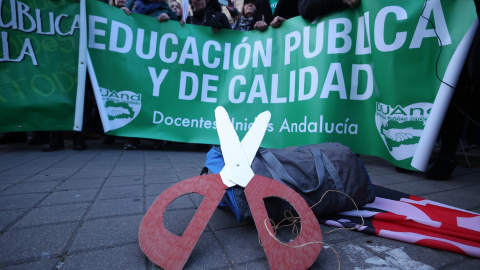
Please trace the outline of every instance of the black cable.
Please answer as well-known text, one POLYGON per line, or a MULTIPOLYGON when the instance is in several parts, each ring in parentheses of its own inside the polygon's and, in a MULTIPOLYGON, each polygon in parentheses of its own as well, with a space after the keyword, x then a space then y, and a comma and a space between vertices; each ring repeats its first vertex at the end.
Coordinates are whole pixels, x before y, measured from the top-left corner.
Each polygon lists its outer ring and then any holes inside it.
POLYGON ((438 74, 438 65, 440 57, 442 53, 443 44, 442 43, 441 39, 436 30, 436 26, 433 23, 429 18, 423 16, 423 13, 424 11, 428 0, 424 1, 424 5, 421 13, 421 17, 425 19, 430 23, 433 28, 434 32, 437 37, 438 41, 440 44, 440 51, 437 58, 436 63, 436 70, 435 68, 437 78, 439 81, 445 84, 453 89, 455 89, 456 88, 442 80, 438 74))

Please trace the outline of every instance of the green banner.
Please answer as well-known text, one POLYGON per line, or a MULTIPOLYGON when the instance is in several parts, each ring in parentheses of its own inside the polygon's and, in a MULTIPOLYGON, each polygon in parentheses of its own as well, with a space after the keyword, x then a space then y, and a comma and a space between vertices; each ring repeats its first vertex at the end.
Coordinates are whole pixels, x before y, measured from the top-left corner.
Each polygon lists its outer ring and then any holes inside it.
MULTIPOLYGON (((299 17, 288 20, 278 29, 269 28, 266 32, 240 32, 222 29, 218 34, 207 27, 188 25, 181 27, 177 21, 158 23, 155 18, 137 14, 127 16, 123 11, 93 0, 88 0, 88 49, 91 61, 90 73, 95 75, 97 101, 103 114, 104 128, 112 135, 148 138, 197 143, 218 144, 214 114, 214 109, 221 104, 226 108, 241 139, 258 113, 268 110, 272 113, 272 119, 262 144, 265 147, 281 147, 333 141, 347 145, 356 153, 380 156, 402 167, 411 168, 410 163, 442 82, 436 77, 446 78, 447 66, 476 17, 472 1, 427 0, 424 8, 422 1, 363 1, 359 8, 331 14, 311 23, 299 17)), ((455 85, 460 66, 453 72, 451 84, 455 85)))
POLYGON ((0 62, 0 131, 30 131, 53 130, 73 130, 76 105, 77 89, 77 77, 79 46, 79 4, 75 1, 61 0, 57 1, 13 0, 0 0, 0 31, 1 37, 0 62))

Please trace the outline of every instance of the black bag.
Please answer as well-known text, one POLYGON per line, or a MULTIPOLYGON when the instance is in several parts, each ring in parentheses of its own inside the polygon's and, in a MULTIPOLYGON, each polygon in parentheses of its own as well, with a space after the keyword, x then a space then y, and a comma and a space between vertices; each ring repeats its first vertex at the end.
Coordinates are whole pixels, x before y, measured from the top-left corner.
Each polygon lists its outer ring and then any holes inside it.
MULTIPOLYGON (((367 172, 359 158, 347 147, 338 143, 324 143, 297 147, 291 147, 280 149, 272 149, 260 148, 251 166, 255 174, 267 177, 283 183, 297 192, 305 199, 309 206, 315 205, 312 209, 317 217, 323 216, 343 211, 356 209, 354 203, 346 196, 337 192, 326 192, 330 190, 335 190, 346 194, 352 198, 358 207, 363 206, 376 200, 372 185, 367 172), (317 205, 324 193, 325 195, 321 202, 317 205)), ((239 221, 252 217, 244 192, 243 188, 239 186, 228 188, 220 206, 228 206, 236 216, 239 221)), ((293 210, 289 203, 279 198, 271 197, 264 200, 269 217, 276 221, 283 219, 284 210, 293 210)), ((223 158, 219 149, 214 147, 207 156, 206 166, 214 173, 218 173, 223 166, 213 159, 223 158)))

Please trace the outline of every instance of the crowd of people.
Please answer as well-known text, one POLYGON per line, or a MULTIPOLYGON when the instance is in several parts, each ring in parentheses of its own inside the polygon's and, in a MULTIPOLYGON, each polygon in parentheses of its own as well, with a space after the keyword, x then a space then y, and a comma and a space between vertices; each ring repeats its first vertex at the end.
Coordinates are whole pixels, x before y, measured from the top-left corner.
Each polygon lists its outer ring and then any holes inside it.
MULTIPOLYGON (((360 0, 243 0, 240 12, 235 5, 240 1, 228 0, 224 9, 218 0, 189 0, 189 14, 183 14, 182 4, 176 0, 97 0, 123 10, 127 16, 136 13, 157 18, 158 23, 176 19, 183 27, 186 23, 209 27, 216 33, 223 29, 230 29, 240 31, 249 31, 253 30, 264 31, 269 27, 276 28, 280 27, 284 21, 299 15, 308 20, 313 20, 318 17, 338 10, 355 8, 360 4, 360 0), (223 11, 227 11, 228 17, 223 11)), ((436 164, 427 174, 427 178, 438 179, 447 179, 456 167, 455 150, 465 123, 465 117, 459 114, 458 106, 452 102, 441 133, 442 150, 436 164)), ((479 87, 478 76, 479 56, 479 34, 477 30, 469 59, 466 65, 454 99, 458 103, 469 103, 461 106, 468 109, 471 107, 471 98, 461 89, 474 89, 477 96, 479 87)), ((28 143, 34 145, 46 144, 42 147, 42 151, 51 151, 64 148, 63 137, 63 132, 55 131, 53 132, 34 132, 28 143)), ((15 133, 7 133, 0 137, 0 143, 24 142, 28 141, 26 132, 17 132, 15 133)), ((78 150, 87 149, 82 132, 73 132, 71 136, 73 140, 73 149, 78 150)), ((136 138, 129 138, 123 149, 130 150, 137 149, 140 139, 136 138)), ((92 112, 95 106, 86 102, 86 125, 91 124, 92 112)), ((166 143, 155 139, 153 142, 154 148, 160 148, 166 143)), ((114 137, 105 136, 104 143, 108 144, 114 142, 114 137)), ((478 14, 480 5, 478 0, 474 0, 478 14)))

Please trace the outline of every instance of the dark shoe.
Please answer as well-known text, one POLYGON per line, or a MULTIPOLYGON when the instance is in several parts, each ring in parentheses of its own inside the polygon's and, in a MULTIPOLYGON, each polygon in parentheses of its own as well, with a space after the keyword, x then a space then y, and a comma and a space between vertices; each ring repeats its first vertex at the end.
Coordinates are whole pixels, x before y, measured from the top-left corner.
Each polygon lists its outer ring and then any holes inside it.
POLYGON ((85 150, 87 147, 85 143, 85 142, 84 138, 83 133, 79 132, 74 132, 72 135, 73 145, 73 149, 76 150, 85 150))
POLYGON ((0 144, 20 143, 27 142, 28 138, 27 137, 26 132, 9 132, 0 137, 0 144))
POLYGON ((455 159, 443 157, 439 157, 433 167, 428 170, 425 175, 427 179, 438 180, 447 180, 453 172, 457 165, 457 160, 455 159))
POLYGON ((51 142, 43 146, 41 149, 44 152, 48 152, 57 150, 65 148, 64 143, 63 141, 51 141, 51 142))
POLYGON ((50 133, 47 131, 42 131, 38 132, 34 132, 32 137, 28 142, 29 145, 43 145, 47 143, 48 143, 50 133))
POLYGON ((125 142, 124 149, 127 150, 137 150, 139 142, 139 140, 133 139, 129 139, 128 139, 126 144, 125 142))

